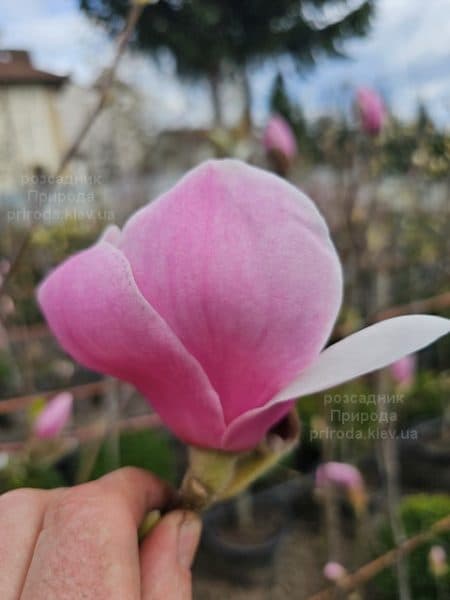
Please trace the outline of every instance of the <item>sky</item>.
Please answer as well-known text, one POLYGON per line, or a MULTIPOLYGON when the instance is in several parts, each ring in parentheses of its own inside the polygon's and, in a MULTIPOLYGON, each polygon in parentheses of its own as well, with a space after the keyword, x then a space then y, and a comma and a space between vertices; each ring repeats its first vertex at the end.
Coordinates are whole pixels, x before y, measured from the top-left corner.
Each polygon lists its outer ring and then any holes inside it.
MULTIPOLYGON (((367 38, 349 40, 345 45, 348 60, 322 59, 315 69, 301 77, 296 74, 289 61, 282 61, 281 66, 292 98, 299 101, 307 113, 312 116, 340 110, 349 103, 358 85, 368 85, 377 88, 385 97, 394 113, 406 119, 413 116, 419 101, 425 103, 435 121, 441 125, 450 126, 450 0, 378 0, 377 11, 371 32, 367 38)), ((102 29, 91 22, 79 11, 76 0, 0 0, 0 47, 29 49, 37 66, 59 73, 71 75, 76 82, 86 86, 110 63, 113 47, 102 29)), ((121 78, 142 87, 149 97, 162 122, 173 125, 202 125, 210 116, 206 85, 187 86, 180 83, 175 75, 173 62, 168 58, 161 71, 147 58, 133 57, 124 61, 119 74, 121 78)), ((253 73, 252 84, 255 100, 254 108, 257 120, 262 121, 267 117, 267 101, 274 75, 273 67, 269 65, 253 73)), ((231 101, 234 95, 229 91, 231 101)))

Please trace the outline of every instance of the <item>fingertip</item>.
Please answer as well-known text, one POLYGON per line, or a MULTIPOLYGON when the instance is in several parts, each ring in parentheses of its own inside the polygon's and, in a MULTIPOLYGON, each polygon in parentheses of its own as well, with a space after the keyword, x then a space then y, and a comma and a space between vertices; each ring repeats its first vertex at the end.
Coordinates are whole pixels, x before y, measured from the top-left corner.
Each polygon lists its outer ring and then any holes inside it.
POLYGON ((149 510, 166 507, 173 495, 173 490, 168 483, 160 479, 154 474, 139 468, 131 467, 123 467, 102 477, 94 483, 107 491, 107 493, 117 495, 130 511, 133 516, 137 527, 139 526, 149 510))
POLYGON ((189 569, 193 563, 196 551, 200 541, 202 524, 198 515, 192 512, 184 511, 178 531, 177 549, 179 562, 181 567, 189 569))
POLYGON ((140 548, 141 574, 143 598, 151 597, 156 599, 169 597, 190 598, 191 579, 190 570, 199 543, 201 532, 201 520, 197 515, 189 511, 176 510, 165 515, 143 541, 140 548))

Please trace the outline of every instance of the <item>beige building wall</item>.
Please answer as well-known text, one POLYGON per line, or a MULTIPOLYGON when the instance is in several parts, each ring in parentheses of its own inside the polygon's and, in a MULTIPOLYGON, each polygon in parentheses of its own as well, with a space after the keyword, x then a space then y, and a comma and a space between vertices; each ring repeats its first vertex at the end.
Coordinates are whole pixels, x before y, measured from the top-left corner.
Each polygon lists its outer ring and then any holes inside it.
POLYGON ((52 87, 37 84, 23 85, 0 86, 0 192, 10 192, 18 189, 27 183, 26 178, 39 171, 43 171, 48 174, 52 174, 56 171, 65 143, 63 129, 55 103, 57 91, 52 87))

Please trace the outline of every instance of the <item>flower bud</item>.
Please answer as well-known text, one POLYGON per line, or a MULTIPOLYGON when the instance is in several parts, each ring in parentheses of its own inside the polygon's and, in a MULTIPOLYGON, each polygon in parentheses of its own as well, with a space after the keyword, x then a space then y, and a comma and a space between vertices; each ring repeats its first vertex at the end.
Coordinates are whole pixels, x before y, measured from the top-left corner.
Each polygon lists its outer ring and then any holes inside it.
POLYGON ((338 562, 330 561, 324 566, 323 572, 324 576, 329 580, 334 582, 338 582, 341 578, 345 576, 347 572, 345 568, 338 562))
POLYGON ((445 549, 439 545, 435 545, 430 548, 428 559, 429 561, 429 566, 430 570, 434 577, 440 577, 444 576, 447 572, 448 568, 447 561, 447 555, 445 549))
POLYGON ((72 393, 64 392, 59 394, 50 400, 36 418, 33 429, 37 437, 43 439, 49 439, 58 436, 62 431, 70 419, 72 412, 73 398, 72 393))

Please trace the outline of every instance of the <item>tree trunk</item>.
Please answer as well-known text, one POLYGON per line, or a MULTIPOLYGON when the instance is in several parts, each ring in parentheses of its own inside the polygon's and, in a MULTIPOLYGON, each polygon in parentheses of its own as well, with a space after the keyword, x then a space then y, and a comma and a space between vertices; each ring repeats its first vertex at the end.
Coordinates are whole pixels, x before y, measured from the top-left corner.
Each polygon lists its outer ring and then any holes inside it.
POLYGON ((242 78, 243 92, 244 104, 243 121, 246 126, 248 131, 250 131, 252 126, 252 116, 251 109, 252 99, 250 82, 247 70, 244 66, 242 73, 242 78))
POLYGON ((223 117, 221 100, 220 87, 220 68, 210 72, 208 77, 211 93, 211 99, 213 111, 214 126, 221 127, 223 124, 223 117))

